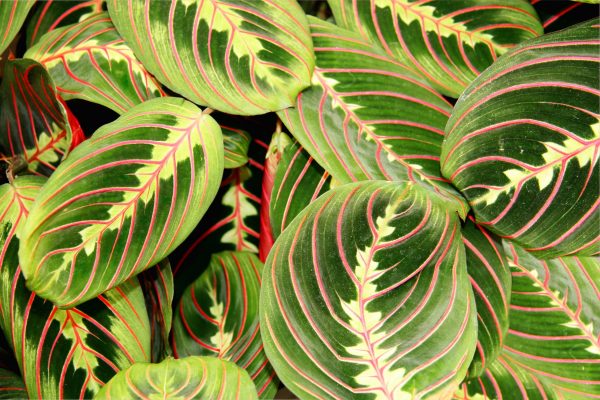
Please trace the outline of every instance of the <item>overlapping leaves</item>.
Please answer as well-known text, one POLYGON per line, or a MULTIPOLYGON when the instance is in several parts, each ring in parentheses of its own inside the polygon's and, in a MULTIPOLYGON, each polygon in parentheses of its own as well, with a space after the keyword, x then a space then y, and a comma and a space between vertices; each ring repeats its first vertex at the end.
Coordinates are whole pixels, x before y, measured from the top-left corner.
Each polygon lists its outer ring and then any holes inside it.
POLYGON ((466 213, 466 206, 460 196, 441 176, 439 169, 439 156, 444 133, 444 127, 452 109, 448 102, 406 66, 392 59, 352 32, 337 27, 329 23, 310 17, 311 28, 317 60, 311 88, 301 93, 294 108, 287 109, 278 113, 290 131, 311 156, 337 180, 342 183, 373 179, 420 182, 433 188, 462 214, 466 213))
POLYGON ((314 64, 314 58, 305 15, 296 0, 233 1, 229 0, 187 1, 138 0, 127 2, 112 0, 107 3, 110 15, 118 29, 132 47, 138 57, 157 78, 168 87, 195 102, 231 114, 250 115, 279 110, 293 105, 296 95, 309 84, 314 64))
POLYGON ((21 232, 33 202, 45 181, 44 177, 27 176, 16 178, 13 182, 0 187, 0 203, 7 206, 0 218, 0 314, 0 324, 16 356, 30 398, 89 398, 118 371, 137 361, 150 361, 150 331, 141 288, 136 279, 127 282, 74 309, 61 310, 28 290, 18 262, 17 251, 23 239, 21 232))
POLYGON ((442 155, 442 171, 468 199, 479 223, 504 237, 515 241, 540 257, 552 257, 569 254, 591 255, 599 252, 600 198, 599 193, 600 171, 598 164, 600 152, 600 95, 598 23, 598 19, 530 41, 504 57, 473 82, 457 104, 448 125, 442 155))
POLYGON ((153 98, 162 96, 163 92, 159 85, 142 64, 135 57, 132 50, 116 30, 107 13, 98 13, 80 22, 53 30, 41 37, 38 43, 25 52, 25 57, 38 61, 45 66, 53 80, 61 97, 65 99, 82 99, 103 105, 121 114, 136 105, 153 98))
POLYGON ((136 106, 113 123, 105 125, 75 150, 50 178, 34 204, 24 230, 19 256, 29 287, 41 296, 63 307, 72 307, 115 286, 163 259, 192 231, 216 195, 223 170, 223 141, 219 125, 194 105, 182 99, 160 98, 136 106))
POLYGON ((357 32, 386 51, 390 55, 404 62, 425 78, 440 92, 451 97, 458 97, 470 82, 510 48, 519 43, 542 34, 543 29, 532 6, 525 0, 470 0, 458 1, 436 0, 370 0, 366 1, 328 0, 337 23, 344 28, 357 32))

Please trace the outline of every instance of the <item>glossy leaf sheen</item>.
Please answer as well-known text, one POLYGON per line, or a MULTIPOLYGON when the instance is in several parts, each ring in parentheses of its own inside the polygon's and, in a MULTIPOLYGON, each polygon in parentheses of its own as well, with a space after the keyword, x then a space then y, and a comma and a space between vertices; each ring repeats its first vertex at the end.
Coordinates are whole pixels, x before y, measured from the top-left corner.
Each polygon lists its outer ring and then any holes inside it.
POLYGON ((461 232, 467 258, 467 269, 475 297, 475 302, 477 307, 478 329, 478 345, 469 373, 469 378, 480 376, 484 371, 500 354, 509 325, 509 310, 511 287, 511 275, 501 242, 494 236, 475 224, 471 216, 463 226, 461 232))
POLYGON ((598 163, 600 152, 600 90, 598 20, 588 22, 529 42, 509 53, 472 83, 457 104, 448 125, 442 155, 442 171, 465 196, 473 209, 478 223, 503 237, 514 241, 542 259, 570 254, 591 255, 599 252, 600 198, 599 194, 600 170, 598 163))
POLYGON ((259 308, 260 276, 264 266, 254 254, 245 252, 224 252, 213 255, 210 265, 196 281, 187 288, 178 305, 173 328, 173 347, 176 357, 184 357, 193 355, 217 357, 234 362, 240 367, 246 370, 252 378, 261 398, 273 398, 277 390, 278 379, 274 378, 275 374, 265 355, 259 330, 259 308))
POLYGON ((51 31, 40 38, 39 42, 26 52, 25 57, 36 60, 46 67, 55 84, 60 95, 65 99, 80 99, 90 101, 108 107, 120 114, 145 101, 163 95, 163 91, 155 80, 135 57, 132 50, 115 29, 107 13, 98 13, 81 22, 51 31))
POLYGON ((261 330, 267 356, 286 387, 302 398, 365 398, 410 399, 415 398, 448 399, 465 376, 475 349, 477 331, 473 295, 469 284, 458 216, 443 206, 443 202, 417 184, 378 181, 343 185, 324 194, 297 216, 276 241, 265 266, 261 291, 261 330))
POLYGON ((231 362, 211 357, 189 357, 182 359, 167 359, 159 364, 139 363, 121 372, 106 385, 95 398, 100 399, 174 399, 221 399, 225 400, 244 399, 252 400, 257 399, 256 391, 248 373, 231 362))
POLYGON ((425 77, 440 92, 451 97, 458 97, 469 83, 504 53, 514 45, 542 34, 543 29, 533 8, 526 0, 467 0, 459 1, 437 0, 367 0, 363 1, 341 0, 329 0, 336 22, 341 26, 356 32, 382 48, 390 55, 404 62, 425 77))
POLYGON ((344 183, 365 180, 390 180, 419 182, 434 188, 462 214, 466 214, 467 205, 458 193, 441 176, 439 162, 444 127, 450 114, 452 106, 407 67, 389 57, 355 34, 313 17, 309 17, 317 60, 311 88, 301 93, 298 97, 296 106, 278 113, 290 131, 311 156, 339 182, 344 183))
POLYGON ((73 151, 68 159, 58 167, 37 198, 25 227, 19 256, 28 287, 60 307, 68 308, 94 297, 162 260, 193 230, 216 195, 223 172, 223 141, 220 128, 214 120, 188 101, 174 98, 161 98, 146 102, 133 108, 114 122, 104 126, 73 151))
POLYGON ((584 257, 566 257, 543 261, 538 260, 524 250, 517 247, 505 245, 512 272, 513 287, 510 314, 510 328, 505 344, 505 357, 512 364, 518 365, 541 379, 547 381, 560 398, 569 399, 600 398, 600 263, 597 259, 584 257))
POLYGON ((4 74, 0 91, 0 146, 8 157, 20 156, 26 161, 28 172, 38 175, 48 175, 53 172, 71 147, 72 135, 66 112, 56 95, 56 90, 49 75, 41 64, 31 60, 23 59, 6 62, 4 74))
POLYGON ((130 280, 90 301, 70 310, 60 310, 47 301, 35 295, 26 288, 25 281, 18 263, 17 250, 22 240, 22 228, 34 199, 45 181, 44 177, 24 176, 15 179, 12 185, 7 184, 0 187, 0 203, 7 206, 0 219, 0 306, 1 326, 15 354, 30 398, 69 399, 90 398, 117 372, 135 362, 150 360, 150 330, 141 288, 137 280, 130 280))
POLYGON ((314 57, 305 15, 295 0, 216 0, 132 1, 110 0, 107 5, 112 18, 119 31, 132 47, 138 57, 153 74, 169 88, 193 101, 230 114, 247 115, 261 114, 282 109, 293 105, 297 94, 309 85, 314 63, 314 57))

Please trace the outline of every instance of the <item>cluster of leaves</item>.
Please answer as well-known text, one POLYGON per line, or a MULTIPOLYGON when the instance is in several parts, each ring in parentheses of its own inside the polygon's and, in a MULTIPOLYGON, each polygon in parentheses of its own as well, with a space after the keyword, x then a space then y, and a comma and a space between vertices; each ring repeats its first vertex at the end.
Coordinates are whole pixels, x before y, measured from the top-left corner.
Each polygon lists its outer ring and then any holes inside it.
POLYGON ((598 6, 576 2, 545 0, 337 0, 301 2, 294 0, 112 0, 62 1, 0 1, 0 148, 7 181, 0 188, 0 398, 275 398, 290 390, 297 398, 476 399, 600 399, 600 202, 600 77, 598 6), (95 114, 74 112, 83 104, 95 114), (96 121, 103 121, 95 132, 86 131, 96 121))

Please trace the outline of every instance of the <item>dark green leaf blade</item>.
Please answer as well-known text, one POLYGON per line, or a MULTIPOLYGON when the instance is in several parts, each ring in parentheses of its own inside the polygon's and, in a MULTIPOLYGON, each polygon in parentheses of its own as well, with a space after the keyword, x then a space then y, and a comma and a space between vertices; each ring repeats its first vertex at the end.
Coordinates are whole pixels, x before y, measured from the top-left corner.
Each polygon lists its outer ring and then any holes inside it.
POLYGON ((564 255, 592 255, 600 252, 600 238, 598 234, 600 197, 598 160, 600 155, 600 78, 597 72, 600 64, 598 35, 600 26, 597 18, 586 23, 527 42, 504 56, 471 84, 457 104, 446 129, 447 133, 442 150, 442 171, 469 201, 479 224, 505 238, 514 241, 540 258, 551 258, 564 255))
POLYGON ((371 398, 375 395, 385 398, 449 398, 465 376, 475 349, 477 337, 475 304, 468 278, 458 216, 422 186, 410 183, 373 181, 344 185, 326 192, 297 216, 276 241, 265 265, 260 303, 261 331, 268 358, 285 386, 301 398, 371 398))
POLYGON ((0 149, 10 158, 20 157, 26 162, 28 172, 37 175, 50 175, 70 150, 73 137, 66 112, 57 96, 55 87, 49 75, 43 66, 35 61, 26 59, 10 60, 5 64, 3 80, 0 89, 0 149))
POLYGON ((8 47, 19 31, 28 14, 31 7, 35 4, 35 0, 23 0, 19 1, 4 1, 0 2, 0 27, 2 27, 0 34, 0 60, 4 50, 8 47))
POLYGON ((0 368, 0 399, 11 400, 19 399, 23 398, 27 398, 27 394, 25 386, 21 377, 14 373, 8 370, 0 368))
POLYGON ((187 288, 178 305, 173 328, 173 349, 176 357, 196 356, 213 356, 234 362, 249 373, 261 398, 273 398, 277 390, 278 380, 264 353, 259 327, 259 308, 260 276, 264 266, 254 254, 245 252, 224 252, 213 255, 210 265, 196 281, 187 288))

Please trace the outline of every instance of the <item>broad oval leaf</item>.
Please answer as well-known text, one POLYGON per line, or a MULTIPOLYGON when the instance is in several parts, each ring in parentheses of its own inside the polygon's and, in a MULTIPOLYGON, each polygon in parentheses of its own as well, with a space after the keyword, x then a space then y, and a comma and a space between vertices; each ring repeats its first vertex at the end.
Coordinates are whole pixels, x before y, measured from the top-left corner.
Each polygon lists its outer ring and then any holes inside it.
POLYGON ((240 167, 244 165, 248 162, 248 152, 251 140, 249 133, 243 130, 221 125, 221 129, 224 137, 224 154, 225 156, 224 167, 231 169, 240 167))
POLYGON ((375 181, 344 185, 325 193, 296 217, 276 241, 265 266, 261 291, 260 320, 265 352, 284 385, 301 398, 367 398, 410 399, 415 398, 448 399, 465 376, 475 349, 477 332, 475 306, 468 278, 458 216, 427 190, 417 184, 375 181))
POLYGON ((490 363, 482 376, 462 384, 452 399, 459 400, 504 400, 516 399, 539 400, 558 400, 558 398, 552 389, 543 379, 536 376, 525 369, 505 359, 501 354, 494 362, 490 363))
POLYGON ((451 110, 451 105, 404 65, 390 58, 354 33, 309 16, 310 25, 317 58, 312 87, 298 95, 296 106, 278 113, 292 134, 318 163, 326 169, 340 184, 364 180, 393 180, 421 182, 432 187, 465 215, 467 206, 461 196, 441 177, 439 160, 445 125, 451 110))
POLYGON ((23 240, 22 229, 34 200, 45 181, 43 177, 24 176, 15 178, 12 184, 0 186, 0 203, 7 206, 0 219, 0 306, 1 326, 16 356, 30 398, 69 399, 89 398, 118 371, 137 361, 150 361, 150 329, 141 288, 136 279, 127 282, 74 309, 61 310, 28 290, 18 262, 17 251, 23 240))
POLYGON ((42 65, 33 60, 21 59, 8 61, 4 68, 4 74, 0 92, 0 146, 5 154, 12 158, 21 157, 26 163, 28 172, 38 175, 50 175, 56 168, 71 147, 73 137, 66 112, 56 95, 56 90, 50 76, 42 65))
POLYGON ((254 254, 245 252, 224 252, 213 255, 209 266, 195 282, 187 288, 178 305, 173 328, 173 349, 176 357, 196 356, 213 356, 234 362, 249 373, 253 380, 260 397, 269 399, 275 396, 278 382, 264 352, 259 327, 259 308, 260 276, 264 266, 254 254))
POLYGON ((305 15, 295 0, 231 1, 211 0, 203 1, 195 0, 189 1, 137 0, 126 2, 119 0, 109 0, 108 7, 111 17, 118 29, 150 72, 169 88, 193 101, 230 114, 247 115, 261 114, 286 108, 292 106, 298 93, 309 85, 314 63, 314 57, 305 15))
POLYGON ((273 189, 271 193, 269 215, 274 239, 278 238, 281 233, 298 214, 321 195, 331 188, 331 176, 295 141, 285 147, 282 152, 281 158, 274 175, 273 189))
POLYGON ((188 357, 183 359, 167 359, 159 364, 138 363, 119 373, 107 384, 99 392, 95 399, 184 399, 216 399, 221 400, 246 399, 251 400, 258 399, 254 386, 247 372, 238 367, 234 363, 213 357, 188 357))
POLYGON ((102 127, 71 153, 50 178, 36 200, 25 226, 19 256, 28 287, 61 308, 69 308, 92 298, 124 281, 163 259, 193 230, 216 195, 223 172, 223 141, 220 128, 214 120, 188 101, 174 98, 159 98, 137 105, 114 122, 102 127))
POLYGON ((485 231, 485 229, 475 224, 473 218, 469 217, 461 229, 462 240, 466 250, 467 269, 475 297, 478 323, 478 339, 477 350, 471 363, 469 378, 481 376, 484 371, 500 355, 509 324, 509 310, 511 287, 511 275, 501 242, 493 235, 485 231))
POLYGON ((367 1, 329 0, 336 22, 341 26, 356 32, 382 48, 390 55, 404 62, 422 75, 440 92, 451 97, 458 97, 469 83, 495 61, 497 57, 518 43, 541 35, 543 30, 533 7, 525 0, 467 0, 459 1, 437 0, 371 0, 367 1))
POLYGON ((0 59, 2 58, 2 54, 18 33, 31 8, 35 4, 35 0, 22 0, 18 1, 0 1, 0 26, 2 30, 0 33, 0 59))
POLYGON ((120 114, 147 100, 163 96, 164 92, 156 81, 135 57, 131 49, 115 29, 107 13, 98 13, 78 23, 56 29, 46 34, 32 47, 26 52, 25 57, 36 60, 45 66, 53 80, 61 97, 65 99, 82 99, 108 107, 120 114))
POLYGON ((598 74, 600 45, 598 19, 528 42, 505 56, 474 81, 457 104, 448 125, 442 155, 442 171, 470 202, 478 223, 503 237, 514 241, 538 257, 547 258, 570 254, 591 255, 600 251, 598 228, 600 224, 599 195, 600 169, 598 165, 600 141, 600 78, 598 74))
POLYGON ((174 287, 172 271, 168 259, 165 259, 157 265, 140 273, 138 276, 144 295, 146 306, 151 327, 151 362, 159 362, 172 355, 171 349, 169 343, 169 336, 171 331, 173 315, 173 303, 174 287))
POLYGON ((21 377, 11 371, 1 368, 0 369, 0 399, 12 400, 16 399, 27 398, 27 394, 25 386, 21 377))
POLYGON ((566 257, 543 261, 537 259, 522 249, 515 246, 505 245, 511 268, 513 285, 510 312, 510 330, 505 342, 504 353, 507 361, 518 366, 547 381, 560 398, 571 399, 600 398, 600 261, 594 258, 580 257, 566 257))
POLYGON ((39 5, 31 17, 26 29, 27 35, 26 48, 31 47, 38 42, 43 35, 48 32, 64 26, 80 22, 96 13, 102 12, 103 8, 104 0, 46 0, 37 4, 39 5))

